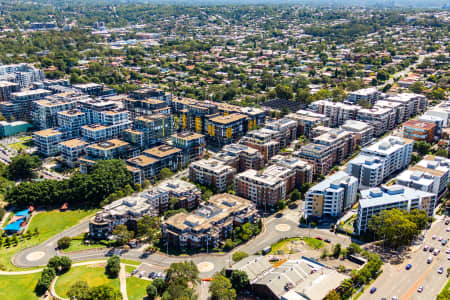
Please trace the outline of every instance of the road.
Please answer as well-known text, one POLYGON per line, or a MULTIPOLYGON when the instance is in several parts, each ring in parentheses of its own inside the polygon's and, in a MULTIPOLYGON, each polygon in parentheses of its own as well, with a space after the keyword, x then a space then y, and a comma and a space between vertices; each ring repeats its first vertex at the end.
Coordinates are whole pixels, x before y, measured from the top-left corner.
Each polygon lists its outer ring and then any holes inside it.
POLYGON ((363 294, 359 299, 364 300, 378 300, 382 298, 391 299, 395 296, 400 300, 413 299, 435 299, 436 296, 447 282, 446 269, 450 267, 450 263, 445 252, 448 246, 442 246, 440 242, 432 239, 432 235, 441 236, 445 239, 450 239, 450 232, 446 232, 447 227, 442 219, 434 222, 431 228, 427 233, 423 244, 417 246, 413 253, 399 265, 393 265, 386 263, 383 267, 383 272, 380 276, 363 294), (441 249, 440 254, 433 256, 430 252, 423 251, 423 245, 426 245, 441 249), (427 264, 426 259, 432 255, 434 260, 431 264, 427 264), (444 274, 437 273, 439 267, 444 267, 444 274), (374 294, 370 294, 370 289, 375 286, 377 290, 374 294), (422 293, 417 292, 419 285, 424 288, 422 293), (407 264, 412 264, 412 268, 408 270, 405 268, 407 264))
MULTIPOLYGON (((197 265, 202 263, 207 266, 200 276, 206 279, 230 264, 232 254, 236 251, 242 251, 252 254, 284 238, 302 236, 309 236, 314 237, 319 236, 324 239, 328 239, 333 243, 339 243, 345 247, 351 242, 349 237, 344 235, 337 235, 325 229, 317 229, 299 228, 298 223, 300 212, 298 208, 286 208, 282 214, 272 216, 264 220, 264 229, 260 234, 245 244, 235 248, 232 252, 223 254, 202 254, 187 256, 169 256, 162 253, 155 253, 147 256, 144 253, 145 246, 138 249, 131 249, 120 254, 121 258, 137 260, 142 262, 149 267, 148 270, 159 271, 170 266, 171 263, 189 260, 194 261, 197 265)), ((45 265, 52 256, 56 255, 57 240, 63 236, 75 236, 88 230, 88 222, 87 220, 55 236, 38 246, 23 250, 14 256, 13 263, 19 267, 32 267, 45 265)), ((75 262, 105 258, 113 254, 113 249, 92 249, 66 254, 75 262)))

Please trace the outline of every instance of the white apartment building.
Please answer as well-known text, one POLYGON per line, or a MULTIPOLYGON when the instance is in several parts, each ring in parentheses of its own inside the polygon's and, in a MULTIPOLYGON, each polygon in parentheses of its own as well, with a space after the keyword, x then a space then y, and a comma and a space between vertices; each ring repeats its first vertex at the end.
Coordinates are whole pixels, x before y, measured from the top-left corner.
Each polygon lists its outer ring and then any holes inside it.
POLYGON ((32 137, 33 141, 37 148, 39 152, 45 156, 53 156, 59 154, 60 149, 59 144, 63 139, 64 135, 63 132, 57 130, 52 128, 34 132, 32 137))
POLYGON ((76 104, 75 102, 63 101, 52 101, 48 99, 44 99, 33 102, 33 107, 31 111, 31 116, 35 125, 40 129, 45 129, 55 127, 57 126, 57 113, 60 112, 74 109, 76 104))
POLYGON ((409 211, 416 209, 425 210, 429 216, 433 216, 436 202, 436 194, 418 190, 408 187, 397 185, 390 186, 383 186, 380 188, 372 188, 367 190, 361 191, 361 196, 359 202, 359 206, 355 229, 356 234, 360 234, 367 231, 369 222, 371 217, 378 214, 382 211, 397 208, 409 211))
POLYGON ((395 127, 396 123, 396 112, 391 108, 374 106, 374 107, 366 109, 359 109, 357 113, 356 119, 360 121, 366 122, 374 127, 374 136, 380 136, 389 130, 391 130, 395 127))
POLYGON ((358 179, 342 171, 340 171, 328 177, 324 180, 310 188, 305 195, 305 205, 304 210, 307 217, 321 218, 326 216, 337 217, 341 215, 345 209, 351 208, 357 199, 358 179))
POLYGON ((356 119, 357 112, 362 108, 358 105, 352 105, 346 104, 339 102, 334 102, 326 100, 319 100, 314 102, 309 106, 318 113, 323 114, 329 118, 329 127, 338 127, 342 125, 346 120, 352 120, 356 119))
POLYGON ((349 132, 353 133, 356 138, 357 144, 364 146, 371 142, 373 140, 374 134, 374 127, 371 125, 365 122, 353 120, 348 120, 340 127, 343 129, 349 132))
POLYGON ((386 98, 386 101, 401 103, 405 109, 405 113, 403 121, 407 121, 410 117, 414 116, 420 112, 423 112, 427 109, 428 101, 425 96, 419 94, 409 93, 402 93, 400 94, 391 95, 386 98))
POLYGON ((362 89, 352 92, 351 91, 348 95, 348 101, 352 102, 353 103, 358 103, 358 101, 363 100, 367 101, 372 105, 378 100, 382 98, 383 94, 382 93, 378 91, 376 87, 372 87, 370 88, 362 89))
POLYGON ((215 187, 219 192, 224 192, 229 185, 233 184, 233 178, 236 173, 236 169, 226 164, 222 161, 214 158, 204 159, 193 162, 189 165, 189 177, 191 181, 204 185, 215 187))
POLYGON ((85 150, 88 144, 88 143, 82 140, 78 139, 72 139, 70 140, 64 141, 59 143, 59 148, 65 164, 72 168, 73 168, 79 165, 79 157, 85 154, 85 150))

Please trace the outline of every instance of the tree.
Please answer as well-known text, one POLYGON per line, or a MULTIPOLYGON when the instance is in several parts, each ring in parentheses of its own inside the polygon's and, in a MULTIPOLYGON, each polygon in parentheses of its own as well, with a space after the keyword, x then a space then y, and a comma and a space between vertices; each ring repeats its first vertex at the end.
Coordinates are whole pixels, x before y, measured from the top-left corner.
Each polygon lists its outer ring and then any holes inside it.
POLYGON ((269 97, 273 98, 277 98, 285 100, 291 100, 293 97, 293 92, 291 87, 286 85, 283 85, 279 84, 270 92, 269 93, 269 97))
POLYGON ((336 290, 332 290, 324 299, 325 300, 342 300, 342 298, 339 293, 336 292, 336 290))
POLYGON ((45 293, 48 289, 49 288, 52 281, 55 278, 56 274, 55 269, 51 268, 46 268, 41 272, 41 276, 36 285, 35 290, 38 295, 41 295, 45 293))
POLYGON ((249 256, 248 253, 241 251, 236 251, 238 252, 233 253, 232 258, 234 262, 237 262, 249 256))
POLYGON ((355 243, 351 243, 347 248, 347 254, 349 255, 353 255, 361 252, 361 249, 359 245, 355 243))
POLYGON ((381 81, 385 81, 389 79, 389 75, 386 71, 382 70, 380 70, 377 74, 376 79, 377 77, 377 80, 381 81))
POLYGON ((282 200, 279 200, 277 203, 277 209, 279 210, 283 210, 286 206, 286 201, 282 200))
POLYGON ((48 262, 47 267, 50 268, 54 269, 58 274, 61 274, 66 272, 70 270, 72 262, 70 258, 66 256, 61 256, 63 257, 57 256, 53 256, 48 262))
POLYGON ((152 300, 158 295, 158 291, 156 287, 152 284, 149 284, 146 289, 147 294, 147 298, 150 300, 152 300))
POLYGON ((11 159, 11 163, 7 166, 7 175, 10 180, 17 180, 21 179, 24 180, 28 180, 36 177, 35 169, 39 168, 42 164, 42 160, 36 155, 31 156, 27 154, 19 154, 11 159))
POLYGON ((212 299, 221 300, 231 300, 236 299, 236 292, 232 287, 232 285, 229 279, 222 275, 215 275, 212 279, 209 289, 212 299))
POLYGON ((450 298, 450 289, 445 289, 447 290, 443 290, 441 293, 440 292, 437 296, 436 300, 449 300, 450 298))
POLYGON ((341 243, 340 245, 339 243, 335 245, 333 249, 333 256, 336 258, 338 258, 341 252, 341 243))
POLYGON ((224 249, 227 250, 232 249, 233 247, 233 241, 230 239, 226 239, 226 240, 224 244, 224 249))
POLYGON ((161 180, 163 180, 169 178, 173 175, 173 173, 169 168, 165 167, 166 168, 161 169, 160 174, 160 176, 159 176, 161 180))
POLYGON ((151 217, 147 215, 146 215, 137 222, 137 237, 144 238, 148 243, 153 244, 157 244, 159 241, 161 237, 161 232, 159 220, 157 217, 151 217))
POLYGON ((290 196, 290 200, 294 202, 301 199, 301 193, 296 189, 294 189, 290 196))
POLYGON ((418 152, 419 154, 419 155, 423 156, 429 153, 430 149, 431 149, 431 145, 428 143, 424 141, 416 141, 414 144, 414 150, 418 152))
POLYGON ((129 240, 133 238, 133 232, 129 231, 128 230, 126 226, 126 225, 121 224, 121 225, 116 226, 112 233, 116 236, 118 245, 122 245, 126 244, 130 241, 129 240))
POLYGON ((231 274, 230 279, 232 286, 235 290, 239 292, 244 290, 248 288, 249 286, 249 279, 247 274, 245 271, 237 270, 233 270, 231 274))
POLYGON ((120 270, 120 260, 119 256, 115 255, 113 255, 107 260, 107 264, 105 268, 105 273, 111 278, 117 278, 119 274, 120 270))
MULTIPOLYGON (((420 230, 419 226, 423 226, 427 223, 423 219, 424 214, 417 211, 411 214, 404 210, 400 209, 383 210, 377 215, 372 216, 369 221, 369 229, 380 238, 384 239, 385 244, 393 248, 396 248, 400 246, 410 244, 414 238, 418 235, 420 230)), ((426 213, 425 215, 425 219, 426 221, 426 213)))
POLYGON ((160 295, 164 292, 165 288, 165 283, 163 279, 161 278, 157 278, 152 281, 152 285, 156 287, 158 292, 160 295))
POLYGON ((422 82, 418 81, 410 85, 408 89, 412 92, 414 93, 418 93, 418 94, 422 93, 425 87, 424 86, 422 82))
POLYGON ((443 157, 448 158, 448 150, 444 149, 438 149, 435 154, 437 155, 435 156, 439 156, 443 157))
POLYGON ((89 292, 89 300, 121 300, 122 296, 121 292, 113 288, 106 285, 100 285, 102 286, 97 286, 90 289, 89 292))
POLYGON ((89 298, 89 287, 86 281, 77 281, 70 287, 67 293, 68 298, 71 299, 84 300, 88 300, 89 298))
POLYGON ((197 267, 194 262, 190 261, 186 261, 181 263, 172 263, 166 272, 166 283, 171 284, 172 282, 179 281, 187 283, 190 282, 193 284, 199 283, 199 271, 197 267))
POLYGON ((61 249, 67 249, 71 245, 72 239, 69 237, 66 236, 61 238, 57 241, 58 248, 61 249))

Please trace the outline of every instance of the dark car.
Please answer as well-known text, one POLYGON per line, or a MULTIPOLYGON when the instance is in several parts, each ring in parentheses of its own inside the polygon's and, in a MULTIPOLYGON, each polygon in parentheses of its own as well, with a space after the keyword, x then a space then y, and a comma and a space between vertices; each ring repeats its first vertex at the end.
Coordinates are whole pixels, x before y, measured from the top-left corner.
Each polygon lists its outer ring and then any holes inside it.
POLYGON ((328 243, 332 243, 331 242, 329 239, 325 239, 324 242, 328 243))
POLYGON ((412 265, 411 264, 407 264, 406 266, 406 270, 407 270, 411 269, 412 265))
POLYGON ((371 288, 370 292, 371 294, 375 293, 377 289, 375 288, 377 287, 372 287, 374 288, 371 288))
POLYGON ((433 252, 434 251, 434 247, 430 247, 429 252, 433 252))
POLYGON ((448 220, 446 220, 445 223, 445 225, 449 225, 450 221, 448 220))
POLYGON ((319 240, 323 240, 322 239, 321 237, 315 237, 315 239, 319 240))

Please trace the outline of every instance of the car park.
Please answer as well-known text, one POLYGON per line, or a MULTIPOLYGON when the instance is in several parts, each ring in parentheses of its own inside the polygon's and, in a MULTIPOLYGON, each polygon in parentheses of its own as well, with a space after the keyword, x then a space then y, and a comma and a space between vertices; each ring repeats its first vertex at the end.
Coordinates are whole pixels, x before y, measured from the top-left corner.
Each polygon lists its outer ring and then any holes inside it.
POLYGON ((423 291, 423 286, 419 286, 418 290, 416 291, 420 293, 423 291))
POLYGON ((375 288, 377 287, 372 287, 374 288, 371 288, 370 292, 371 294, 375 293, 377 289, 375 288))
POLYGON ((412 265, 411 264, 407 264, 406 266, 406 270, 407 270, 411 269, 412 265))

